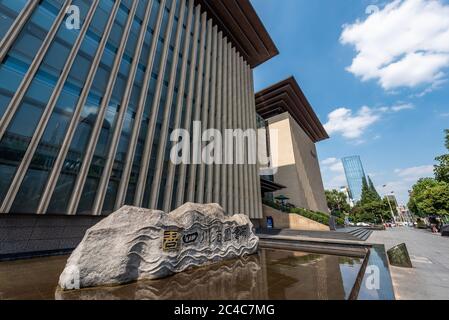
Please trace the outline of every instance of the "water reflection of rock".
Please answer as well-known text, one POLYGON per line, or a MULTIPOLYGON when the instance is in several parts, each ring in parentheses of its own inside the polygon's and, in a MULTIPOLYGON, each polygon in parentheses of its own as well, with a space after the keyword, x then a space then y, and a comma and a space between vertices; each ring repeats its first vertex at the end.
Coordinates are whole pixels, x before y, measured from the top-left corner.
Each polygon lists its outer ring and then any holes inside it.
POLYGON ((262 270, 259 255, 253 255, 242 259, 226 261, 218 264, 202 268, 196 268, 164 279, 148 281, 142 281, 119 287, 86 289, 78 291, 63 291, 58 289, 55 295, 56 299, 67 300, 110 300, 121 299, 144 300, 219 300, 266 299, 266 286, 261 285, 262 270))
POLYGON ((317 299, 326 300, 342 300, 347 298, 350 290, 354 284, 356 273, 342 275, 341 265, 353 265, 356 272, 360 266, 362 260, 358 258, 347 258, 336 256, 291 251, 262 249, 255 255, 236 260, 231 260, 207 267, 191 269, 168 278, 150 281, 143 281, 123 286, 110 288, 99 288, 68 292, 56 291, 56 299, 107 300, 121 299, 152 300, 168 299, 173 300, 297 300, 317 299))

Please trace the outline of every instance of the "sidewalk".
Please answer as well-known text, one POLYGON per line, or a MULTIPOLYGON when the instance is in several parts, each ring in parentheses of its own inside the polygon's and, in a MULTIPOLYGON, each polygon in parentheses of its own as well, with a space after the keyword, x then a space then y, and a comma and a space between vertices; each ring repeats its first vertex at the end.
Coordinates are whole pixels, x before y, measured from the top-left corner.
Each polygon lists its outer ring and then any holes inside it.
POLYGON ((397 300, 445 300, 449 299, 449 238, 442 237, 423 230, 417 230, 405 227, 374 232, 367 242, 372 243, 384 244, 387 251, 394 246, 402 243, 406 243, 414 268, 410 269, 391 267, 391 272, 397 300))

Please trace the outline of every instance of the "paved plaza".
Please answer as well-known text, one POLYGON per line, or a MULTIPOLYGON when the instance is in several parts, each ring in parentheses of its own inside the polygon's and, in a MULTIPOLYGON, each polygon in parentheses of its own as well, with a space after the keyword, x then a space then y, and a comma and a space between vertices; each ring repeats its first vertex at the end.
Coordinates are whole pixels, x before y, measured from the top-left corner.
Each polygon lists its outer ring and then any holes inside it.
POLYGON ((409 251, 414 268, 410 269, 391 267, 391 272, 397 300, 413 300, 417 299, 430 300, 438 300, 449 299, 449 238, 441 237, 441 235, 435 235, 425 230, 417 230, 410 228, 396 228, 385 231, 375 231, 367 241, 373 243, 384 244, 387 251, 394 246, 402 243, 406 244, 409 251))

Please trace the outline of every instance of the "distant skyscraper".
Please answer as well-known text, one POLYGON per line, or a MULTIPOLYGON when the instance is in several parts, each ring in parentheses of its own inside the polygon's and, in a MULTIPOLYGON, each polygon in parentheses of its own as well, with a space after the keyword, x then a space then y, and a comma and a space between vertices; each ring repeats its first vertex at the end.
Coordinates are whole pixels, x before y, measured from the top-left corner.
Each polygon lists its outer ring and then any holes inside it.
POLYGON ((359 156, 352 156, 350 157, 346 157, 341 160, 343 164, 348 185, 350 193, 350 196, 355 203, 361 199, 363 178, 366 177, 364 169, 361 160, 359 156))

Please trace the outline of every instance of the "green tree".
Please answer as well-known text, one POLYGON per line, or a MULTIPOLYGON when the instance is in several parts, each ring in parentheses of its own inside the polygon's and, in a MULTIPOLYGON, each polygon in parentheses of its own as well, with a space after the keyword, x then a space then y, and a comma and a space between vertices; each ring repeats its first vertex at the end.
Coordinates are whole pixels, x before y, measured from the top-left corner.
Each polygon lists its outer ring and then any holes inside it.
POLYGON ((365 213, 361 205, 359 204, 358 204, 352 208, 350 213, 349 215, 349 219, 354 223, 363 222, 367 221, 366 218, 369 218, 370 220, 370 217, 365 217, 365 213))
POLYGON ((386 199, 378 201, 373 201, 362 205, 360 203, 353 208, 350 213, 349 217, 352 222, 356 223, 361 222, 365 222, 370 223, 379 224, 385 221, 391 220, 392 218, 390 209, 386 199))
POLYGON ((384 220, 391 220, 393 219, 392 212, 391 214, 392 210, 394 215, 398 215, 398 210, 396 206, 392 204, 393 203, 386 198, 388 197, 384 197, 381 201, 382 201, 384 205, 384 209, 382 213, 384 220))
MULTIPOLYGON (((449 154, 445 154, 445 155, 440 156, 435 159, 438 163, 435 167, 434 171, 436 180, 444 182, 449 183, 449 154)), ((448 129, 444 131, 446 135, 445 139, 445 146, 449 151, 449 129, 448 129)))
POLYGON ((374 201, 363 206, 365 213, 371 217, 371 222, 379 224, 385 221, 386 220, 390 220, 391 216, 389 206, 385 201, 380 200, 378 201, 374 201))
POLYGON ((449 155, 444 155, 437 157, 435 160, 439 162, 439 164, 435 165, 435 167, 434 171, 436 180, 443 182, 449 183, 449 155))
POLYGON ((409 204, 408 205, 410 210, 416 215, 420 217, 424 217, 432 215, 449 216, 449 183, 430 178, 425 178, 419 180, 413 187, 410 196, 409 204))
POLYGON ((348 203, 347 202, 347 198, 346 194, 337 190, 326 190, 325 193, 328 207, 332 214, 337 216, 342 217, 342 214, 347 213, 349 213, 350 209, 350 207, 348 203))
POLYGON ((410 193, 410 197, 408 205, 409 209, 417 216, 424 217, 428 215, 424 212, 420 212, 419 205, 421 201, 421 198, 425 191, 437 185, 437 181, 435 179, 431 178, 421 178, 412 188, 412 189, 410 193))
POLYGON ((368 181, 366 178, 363 178, 362 183, 362 187, 361 204, 363 205, 368 204, 372 202, 381 202, 382 200, 374 186, 374 185, 370 177, 368 177, 368 181))
POLYGON ((362 193, 360 203, 361 205, 366 204, 372 201, 369 186, 366 177, 363 177, 362 184, 362 193))
POLYGON ((373 199, 377 201, 381 201, 381 198, 374 185, 370 177, 368 175, 368 183, 370 192, 373 199))
POLYGON ((351 221, 356 222, 381 223, 386 220, 391 220, 391 212, 390 208, 386 199, 382 199, 375 188, 373 183, 370 177, 367 178, 363 178, 362 183, 362 193, 361 200, 357 204, 351 211, 350 216, 351 221))

